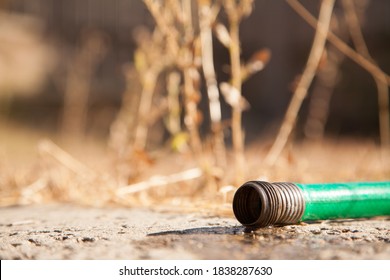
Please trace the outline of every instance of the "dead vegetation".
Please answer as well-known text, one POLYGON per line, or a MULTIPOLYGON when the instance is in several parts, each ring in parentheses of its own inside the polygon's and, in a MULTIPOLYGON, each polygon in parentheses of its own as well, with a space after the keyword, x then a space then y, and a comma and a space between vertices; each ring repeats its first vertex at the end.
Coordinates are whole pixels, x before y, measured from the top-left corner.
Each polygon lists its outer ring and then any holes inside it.
POLYGON ((343 1, 348 32, 353 40, 355 49, 345 44, 346 35, 339 37, 340 30, 332 30, 331 20, 334 0, 322 0, 318 21, 296 0, 287 0, 288 4, 316 30, 311 50, 303 73, 296 87, 279 132, 269 150, 265 147, 249 147, 245 145, 245 133, 242 123, 242 112, 251 105, 242 96, 242 84, 264 68, 271 58, 271 51, 261 46, 247 62, 241 58, 240 24, 253 10, 253 1, 213 0, 143 0, 155 21, 154 30, 139 28, 134 34, 138 47, 134 54, 134 64, 122 67, 127 83, 120 110, 111 126, 107 150, 102 149, 89 158, 83 144, 88 97, 91 84, 91 74, 104 49, 101 38, 94 35, 86 38, 74 60, 65 91, 64 132, 74 138, 78 148, 58 145, 51 140, 43 140, 37 145, 38 157, 33 168, 19 174, 3 172, 0 176, 1 206, 53 201, 72 202, 90 205, 154 205, 167 203, 189 209, 200 208, 217 210, 221 213, 230 213, 230 201, 235 188, 245 181, 258 178, 273 181, 312 181, 357 180, 361 179, 380 180, 388 179, 390 175, 388 158, 383 151, 388 151, 389 133, 389 119, 388 96, 389 76, 380 69, 371 58, 364 41, 354 1, 343 1), (327 109, 337 77, 321 73, 337 71, 345 55, 370 73, 376 80, 380 110, 381 149, 370 143, 343 142, 359 151, 355 163, 344 160, 334 163, 334 158, 356 158, 356 150, 340 149, 336 142, 294 145, 294 152, 289 146, 301 105, 315 76, 325 89, 313 98, 313 103, 306 130, 308 136, 322 137, 327 117, 327 109), (214 63, 213 38, 217 39, 227 48, 230 58, 230 80, 222 81, 217 77, 214 63), (230 106, 231 119, 223 119, 221 107, 222 98, 230 106), (161 142, 161 126, 169 135, 169 145, 161 142), (201 98, 207 98, 208 111, 200 111, 201 98), (206 133, 201 133, 201 127, 207 119, 211 121, 206 133), (232 149, 226 148, 227 137, 231 137, 232 149), (323 60, 326 64, 325 70, 321 70, 323 60), (231 128, 231 136, 224 133, 231 128), (327 41, 333 44, 333 48, 327 45, 327 41), (322 102, 314 102, 317 96, 322 102), (206 90, 202 92, 202 82, 206 90))

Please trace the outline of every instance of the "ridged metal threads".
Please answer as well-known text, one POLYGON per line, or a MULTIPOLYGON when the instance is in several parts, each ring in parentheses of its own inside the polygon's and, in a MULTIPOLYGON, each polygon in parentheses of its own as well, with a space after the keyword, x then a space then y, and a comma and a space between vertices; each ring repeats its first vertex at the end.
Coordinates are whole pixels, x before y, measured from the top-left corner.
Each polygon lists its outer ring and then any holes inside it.
POLYGON ((290 224, 299 222, 305 210, 305 203, 302 191, 293 183, 285 183, 279 182, 275 183, 271 183, 260 181, 250 181, 241 186, 235 193, 233 201, 233 211, 238 221, 246 227, 263 227, 278 224, 290 224))

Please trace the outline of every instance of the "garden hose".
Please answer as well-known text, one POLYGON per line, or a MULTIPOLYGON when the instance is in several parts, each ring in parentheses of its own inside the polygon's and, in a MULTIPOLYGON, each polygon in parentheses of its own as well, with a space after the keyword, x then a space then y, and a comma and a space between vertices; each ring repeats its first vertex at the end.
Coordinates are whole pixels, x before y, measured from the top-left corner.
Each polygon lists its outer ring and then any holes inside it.
POLYGON ((255 228, 273 225, 281 225, 298 223, 299 221, 357 218, 361 218, 390 215, 390 181, 384 182, 364 182, 342 183, 310 184, 303 184, 284 182, 271 183, 260 181, 249 181, 244 184, 236 191, 233 201, 233 211, 238 221, 246 227, 255 228))

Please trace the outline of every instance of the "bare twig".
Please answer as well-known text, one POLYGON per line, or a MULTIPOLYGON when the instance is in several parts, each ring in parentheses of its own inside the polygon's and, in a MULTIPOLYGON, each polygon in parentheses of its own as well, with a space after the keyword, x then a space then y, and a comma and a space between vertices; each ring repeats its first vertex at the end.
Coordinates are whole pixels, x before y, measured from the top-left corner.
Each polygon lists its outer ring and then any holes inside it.
POLYGON ((212 30, 211 26, 217 12, 212 10, 210 3, 206 3, 203 1, 199 1, 199 7, 200 35, 202 50, 202 62, 203 72, 206 80, 209 103, 209 110, 211 122, 211 127, 213 135, 213 140, 215 148, 214 151, 217 165, 221 166, 226 163, 226 155, 223 131, 221 123, 222 117, 220 99, 220 94, 218 89, 214 65, 214 61, 212 35, 212 30))
MULTIPOLYGON (((332 32, 327 32, 327 38, 329 42, 336 46, 340 51, 367 71, 376 76, 380 80, 385 83, 390 84, 390 76, 382 71, 381 69, 363 56, 355 51, 344 42, 332 32)), ((316 28, 317 24, 321 25, 311 13, 301 4, 296 0, 285 0, 308 24, 314 28, 316 28)))
POLYGON ((123 68, 123 73, 125 77, 126 81, 126 87, 123 95, 120 109, 115 119, 110 127, 110 132, 108 144, 111 151, 113 151, 115 156, 118 158, 123 158, 129 151, 129 141, 131 137, 133 131, 132 131, 136 124, 136 114, 133 112, 137 112, 138 109, 139 97, 137 93, 142 91, 139 77, 136 72, 134 67, 131 65, 125 65, 123 68))
POLYGON ((49 155, 52 157, 68 169, 77 174, 81 176, 95 176, 95 172, 80 162, 68 153, 63 150, 50 140, 46 139, 40 142, 38 146, 38 150, 42 153, 49 155))
POLYGON ((140 97, 140 101, 138 111, 138 120, 135 131, 134 145, 134 149, 139 150, 145 150, 146 145, 147 141, 148 131, 148 118, 151 109, 153 96, 158 76, 159 73, 154 71, 155 70, 151 70, 146 73, 144 78, 142 82, 142 92, 140 97))
POLYGON ((88 100, 90 92, 92 75, 95 69, 104 52, 104 43, 102 35, 96 32, 95 32, 85 34, 81 41, 81 46, 72 62, 69 66, 64 99, 63 120, 62 128, 63 136, 70 140, 73 137, 81 137, 85 132, 86 122, 88 110, 88 100))
MULTIPOLYGON (((231 67, 231 86, 238 95, 238 100, 241 100, 242 81, 240 51, 239 24, 243 16, 247 16, 251 11, 253 1, 244 1, 238 2, 231 0, 223 0, 224 7, 228 16, 229 24, 229 35, 230 39, 229 48, 231 67)), ((236 184, 242 182, 245 176, 245 172, 244 168, 245 164, 244 149, 244 135, 242 129, 242 107, 238 101, 232 108, 232 133, 233 147, 235 156, 236 174, 236 184)))
POLYGON ((25 225, 35 224, 38 221, 32 220, 19 220, 21 221, 17 221, 7 224, 8 227, 16 226, 25 225))
POLYGON ((200 156, 202 152, 202 144, 198 128, 200 120, 200 113, 197 106, 200 99, 200 94, 195 87, 195 81, 199 79, 199 74, 195 68, 191 67, 187 67, 183 69, 184 73, 184 83, 185 103, 186 115, 184 121, 189 133, 190 137, 190 141, 192 149, 196 157, 200 156))
POLYGON ((185 42, 181 49, 183 56, 183 62, 178 64, 183 73, 184 79, 184 99, 186 111, 185 120, 185 124, 189 132, 191 146, 195 156, 199 159, 202 152, 202 144, 199 132, 199 125, 201 121, 200 113, 198 110, 198 106, 201 96, 199 89, 200 76, 195 62, 197 53, 195 41, 195 31, 192 19, 192 9, 191 0, 182 0, 182 9, 184 33, 185 42))
POLYGON ((155 30, 152 34, 145 30, 139 30, 137 38, 138 47, 135 53, 135 66, 140 78, 142 89, 138 110, 137 124, 136 124, 134 140, 134 149, 140 151, 146 148, 152 102, 158 78, 161 73, 167 66, 171 64, 171 59, 165 48, 165 40, 159 30, 155 30))
MULTIPOLYGON (((389 103, 389 93, 388 84, 383 80, 387 77, 384 76, 382 79, 370 72, 372 75, 376 83, 378 95, 379 115, 380 133, 381 143, 383 147, 389 146, 390 142, 390 126, 389 103)), ((358 53, 362 55, 369 60, 374 64, 375 64, 370 54, 363 35, 361 29, 361 25, 357 13, 354 1, 350 0, 343 0, 342 2, 345 12, 345 16, 346 20, 353 42, 358 53)))
POLYGON ((38 193, 45 189, 49 186, 48 182, 48 178, 46 176, 40 178, 31 184, 25 187, 21 192, 21 196, 19 199, 19 203, 22 204, 30 203, 34 201, 37 196, 38 193))
POLYGON ((264 48, 255 52, 250 59, 246 64, 242 66, 242 71, 241 69, 242 76, 242 80, 245 81, 252 76, 258 72, 264 69, 271 57, 271 52, 268 48, 264 48))
POLYGON ((179 37, 179 35, 177 29, 171 27, 167 21, 167 17, 171 20, 172 16, 171 15, 167 15, 167 11, 163 9, 163 6, 162 6, 160 1, 147 0, 143 0, 148 9, 151 13, 158 27, 163 34, 168 37, 167 42, 168 49, 169 49, 171 53, 176 54, 177 54, 179 50, 179 46, 177 45, 177 41, 179 37))
POLYGON ((375 78, 376 84, 378 91, 378 96, 379 114, 380 132, 381 142, 384 147, 389 147, 390 145, 390 124, 389 101, 389 90, 388 85, 387 85, 381 81, 375 78))
POLYGON ((358 53, 366 57, 367 59, 372 60, 371 56, 369 55, 369 51, 362 33, 360 19, 359 19, 354 2, 355 1, 345 0, 341 0, 345 12, 345 14, 344 12, 346 22, 349 30, 350 35, 352 39, 354 45, 358 53))
POLYGON ((174 136, 181 132, 181 121, 180 119, 181 109, 179 97, 181 77, 179 73, 175 71, 171 71, 173 72, 168 73, 167 80, 167 91, 168 115, 166 119, 166 125, 168 130, 172 136, 174 136))
MULTIPOLYGON (((234 149, 236 161, 237 182, 242 182, 244 176, 244 166, 245 162, 244 153, 244 137, 242 129, 242 109, 238 106, 234 106, 232 114, 232 132, 234 149)), ((241 96, 242 79, 241 78, 240 47, 239 32, 239 23, 233 20, 230 25, 230 35, 232 40, 232 44, 230 46, 230 55, 232 71, 232 86, 239 91, 241 96)))
MULTIPOLYGON (((331 99, 336 85, 340 79, 339 75, 341 71, 340 67, 345 58, 344 54, 338 51, 336 47, 332 45, 328 45, 324 54, 325 62, 322 66, 320 62, 320 64, 317 75, 316 80, 313 84, 312 94, 310 99, 307 119, 304 126, 304 133, 307 138, 313 140, 319 140, 323 139, 326 123, 328 118, 331 99)), ((335 12, 331 20, 338 23, 334 25, 337 28, 333 31, 339 35, 341 39, 346 40, 348 37, 348 32, 345 25, 341 24, 338 16, 337 16, 335 12)))
POLYGON ((160 31, 166 39, 167 50, 170 55, 175 58, 175 64, 183 72, 184 94, 185 116, 184 121, 189 133, 191 146, 194 153, 198 158, 202 151, 202 144, 199 132, 200 113, 198 110, 198 105, 201 96, 199 92, 199 75, 196 62, 197 58, 196 53, 197 53, 196 38, 196 32, 193 25, 192 8, 192 0, 185 0, 181 1, 175 0, 166 1, 166 2, 161 1, 143 0, 153 16, 160 31), (176 14, 180 11, 180 15, 176 14))
POLYGON ((40 178, 31 184, 25 187, 22 191, 22 197, 27 198, 31 197, 31 196, 40 191, 48 186, 48 181, 46 177, 42 177, 40 178))
POLYGON ((275 141, 265 160, 266 164, 273 166, 280 155, 286 144, 296 121, 297 116, 302 103, 307 94, 307 91, 312 81, 324 50, 326 39, 326 35, 328 32, 333 9, 334 3, 335 0, 323 0, 321 6, 319 16, 319 21, 307 63, 301 78, 294 93, 283 122, 275 141))
POLYGON ((184 181, 189 181, 200 177, 204 174, 200 168, 194 168, 188 170, 173 174, 165 176, 152 176, 149 180, 130 185, 119 188, 116 192, 116 196, 121 196, 140 192, 154 187, 158 187, 167 185, 184 181))

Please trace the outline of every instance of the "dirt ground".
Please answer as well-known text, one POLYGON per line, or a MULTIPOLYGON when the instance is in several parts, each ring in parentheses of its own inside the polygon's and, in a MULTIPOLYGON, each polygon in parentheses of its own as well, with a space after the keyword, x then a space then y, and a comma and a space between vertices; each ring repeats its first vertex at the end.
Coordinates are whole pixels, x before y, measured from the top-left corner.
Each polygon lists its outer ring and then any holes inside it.
MULTIPOLYGON (((205 176, 196 180, 154 188, 134 194, 118 197, 115 192, 117 186, 111 178, 115 173, 112 162, 106 158, 105 149, 86 143, 75 149, 59 144, 70 156, 84 164, 93 174, 92 179, 60 160, 62 153, 54 152, 43 154, 37 152, 42 135, 33 131, 18 130, 13 126, 7 126, 8 137, 0 137, 0 259, 390 259, 390 217, 380 217, 371 219, 316 222, 305 224, 260 229, 254 232, 246 232, 233 216, 231 209, 231 201, 236 186, 221 185, 219 190, 205 187, 205 176)), ((386 156, 373 140, 330 139, 319 143, 295 143, 290 145, 276 166, 266 169, 261 162, 270 145, 260 140, 246 146, 247 180, 259 179, 272 182, 285 181, 306 183, 347 181, 381 181, 390 179, 390 156, 386 156)), ((153 162, 134 183, 151 178, 156 175, 168 175, 194 167, 194 160, 186 154, 165 154, 153 158, 153 162)), ((227 182, 231 182, 235 172, 228 171, 223 175, 227 182)), ((231 161, 227 166, 235 166, 231 161)))
POLYGON ((58 205, 9 207, 0 209, 0 259, 390 259, 390 217, 361 220, 327 221, 304 224, 265 228, 252 232, 247 232, 234 218, 223 218, 215 216, 194 214, 182 214, 171 212, 157 212, 145 209, 103 208, 88 208, 64 204, 58 205))

